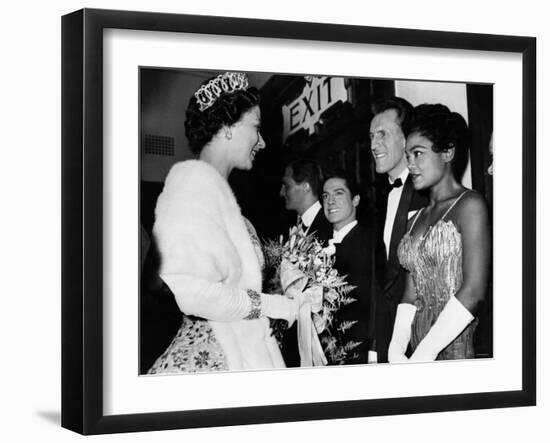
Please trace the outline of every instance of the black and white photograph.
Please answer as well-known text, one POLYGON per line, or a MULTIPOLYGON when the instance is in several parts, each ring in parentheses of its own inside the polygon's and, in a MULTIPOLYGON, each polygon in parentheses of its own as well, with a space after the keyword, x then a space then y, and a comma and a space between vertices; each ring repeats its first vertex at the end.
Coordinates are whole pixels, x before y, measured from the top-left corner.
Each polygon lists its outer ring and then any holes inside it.
MULTIPOLYGON (((200 13, 93 9, 67 10, 61 17, 61 288, 61 427, 83 435, 204 428, 234 428, 276 425, 297 429, 312 424, 312 439, 344 440, 356 434, 347 426, 357 420, 370 423, 364 437, 407 439, 417 420, 437 435, 446 435, 452 420, 486 437, 491 426, 511 408, 526 418, 538 406, 537 277, 537 115, 537 38, 525 30, 513 36, 497 26, 446 26, 388 23, 388 15, 352 22, 338 20, 338 7, 323 19, 321 5, 300 16, 236 12, 223 16, 200 13)), ((267 431, 269 438, 290 439, 267 431)))
POLYGON ((361 2, 214 0, 191 2, 133 0, 35 1, 4 3, 2 37, 2 299, 0 329, 3 369, 0 379, 1 442, 221 442, 225 443, 372 442, 441 443, 542 442, 550 433, 549 337, 550 267, 550 160, 545 123, 550 120, 550 28, 544 2, 417 1, 361 2))
POLYGON ((493 84, 328 76, 317 74, 293 75, 278 73, 139 67, 140 127, 140 375, 154 375, 219 371, 242 371, 337 365, 386 364, 491 358, 493 341, 492 280, 492 210, 493 148, 493 84))

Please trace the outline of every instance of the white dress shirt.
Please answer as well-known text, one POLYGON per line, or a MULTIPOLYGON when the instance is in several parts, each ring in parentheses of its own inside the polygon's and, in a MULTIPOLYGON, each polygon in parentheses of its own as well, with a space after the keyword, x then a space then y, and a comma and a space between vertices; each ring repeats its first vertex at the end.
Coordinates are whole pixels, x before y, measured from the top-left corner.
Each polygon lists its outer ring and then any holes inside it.
MULTIPOLYGON (((386 216, 385 221, 383 238, 385 246, 387 259, 389 256, 391 237, 396 215, 404 186, 409 174, 408 168, 405 169, 398 178, 402 181, 403 185, 397 188, 392 188, 388 196, 386 216)), ((391 184, 394 182, 388 177, 391 184)))
POLYGON ((357 220, 354 220, 343 227, 339 230, 333 230, 333 234, 332 243, 341 243, 344 238, 357 224, 357 220))
POLYGON ((333 237, 328 240, 328 246, 324 248, 325 253, 331 256, 335 254, 336 250, 334 245, 341 243, 344 238, 351 230, 357 223, 356 219, 343 227, 339 230, 333 230, 333 237))

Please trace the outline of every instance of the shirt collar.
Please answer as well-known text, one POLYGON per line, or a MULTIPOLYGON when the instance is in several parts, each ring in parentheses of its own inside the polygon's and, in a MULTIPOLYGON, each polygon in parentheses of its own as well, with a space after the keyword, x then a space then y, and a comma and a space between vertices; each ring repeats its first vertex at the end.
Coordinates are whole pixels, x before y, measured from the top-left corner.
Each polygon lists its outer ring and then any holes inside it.
POLYGON ((333 233, 333 239, 334 243, 340 243, 345 237, 357 224, 357 220, 354 220, 343 227, 339 230, 334 230, 333 233))
MULTIPOLYGON (((405 184, 409 174, 409 169, 406 167, 404 170, 396 179, 397 181, 397 178, 401 179, 402 183, 405 184)), ((396 181, 390 178, 388 174, 388 180, 390 184, 392 184, 396 181)))
POLYGON ((310 227, 317 214, 322 207, 318 200, 313 205, 308 208, 301 216, 301 219, 303 223, 306 227, 310 227))

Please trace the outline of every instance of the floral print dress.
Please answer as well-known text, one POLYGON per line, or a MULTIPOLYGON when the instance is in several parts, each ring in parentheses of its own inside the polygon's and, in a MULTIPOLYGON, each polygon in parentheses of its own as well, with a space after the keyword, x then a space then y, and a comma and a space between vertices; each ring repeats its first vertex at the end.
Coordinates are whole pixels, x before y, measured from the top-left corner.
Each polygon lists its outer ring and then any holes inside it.
MULTIPOLYGON (((175 373, 190 373, 229 370, 222 348, 216 338, 209 321, 205 319, 184 314, 182 324, 171 344, 149 369, 148 374, 175 373)), ((253 226, 247 219, 243 217, 246 226, 262 269, 265 263, 259 239, 253 226)))

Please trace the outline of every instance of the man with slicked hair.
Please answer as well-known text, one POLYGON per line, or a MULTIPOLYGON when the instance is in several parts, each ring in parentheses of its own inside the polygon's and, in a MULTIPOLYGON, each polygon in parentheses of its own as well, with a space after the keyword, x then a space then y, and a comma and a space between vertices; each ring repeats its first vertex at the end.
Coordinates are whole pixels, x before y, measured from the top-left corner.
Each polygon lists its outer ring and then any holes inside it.
POLYGON ((347 295, 354 300, 352 303, 342 306, 334 313, 333 324, 326 326, 332 336, 338 338, 341 346, 353 341, 357 346, 347 352, 344 364, 367 364, 371 358, 372 341, 374 337, 374 319, 377 289, 375 274, 375 239, 373 230, 357 222, 357 209, 361 201, 359 189, 353 176, 342 170, 334 170, 328 174, 324 182, 322 196, 324 213, 333 227, 333 237, 328 243, 334 245, 334 266, 340 275, 346 275, 346 282, 355 288, 347 295), (344 322, 351 322, 351 327, 343 332, 339 327, 344 322))
POLYGON ((319 198, 323 176, 320 165, 316 161, 308 159, 301 159, 292 162, 287 165, 282 180, 282 184, 280 194, 284 199, 286 209, 296 211, 298 215, 298 223, 300 223, 306 233, 314 233, 324 245, 332 235, 332 226, 327 220, 322 210, 319 198))

